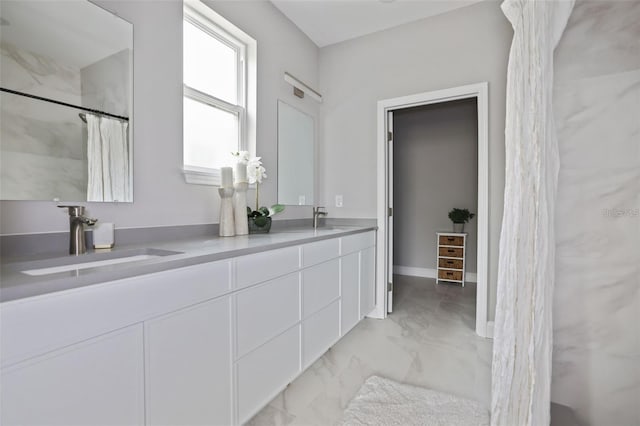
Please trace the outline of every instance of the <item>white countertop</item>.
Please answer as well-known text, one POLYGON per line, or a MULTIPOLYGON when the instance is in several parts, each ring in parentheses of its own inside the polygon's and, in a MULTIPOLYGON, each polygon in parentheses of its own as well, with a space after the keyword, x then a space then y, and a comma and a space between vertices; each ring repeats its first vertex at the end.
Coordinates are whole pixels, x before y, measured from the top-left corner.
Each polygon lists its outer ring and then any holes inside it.
POLYGON ((21 271, 50 267, 78 262, 79 258, 75 256, 57 257, 27 257, 1 264, 0 283, 0 302, 4 304, 26 298, 83 287, 94 284, 122 279, 245 255, 295 245, 326 239, 345 236, 377 229, 370 226, 333 226, 316 230, 308 228, 293 228, 274 231, 268 234, 256 234, 244 236, 228 237, 209 236, 168 242, 159 242, 141 245, 118 246, 107 252, 87 252, 85 260, 98 260, 109 257, 121 257, 129 252, 137 252, 144 249, 173 251, 179 253, 149 258, 134 262, 94 267, 34 276, 21 271))

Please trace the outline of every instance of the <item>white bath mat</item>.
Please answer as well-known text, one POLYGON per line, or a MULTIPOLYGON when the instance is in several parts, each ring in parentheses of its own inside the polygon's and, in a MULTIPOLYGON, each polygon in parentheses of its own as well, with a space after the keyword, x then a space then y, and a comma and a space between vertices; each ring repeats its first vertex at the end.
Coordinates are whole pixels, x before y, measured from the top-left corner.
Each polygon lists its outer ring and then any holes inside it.
POLYGON ((356 395, 349 404, 339 424, 344 426, 363 425, 406 426, 414 425, 429 426, 468 426, 489 425, 489 413, 479 402, 427 389, 399 383, 394 381, 376 376, 373 376, 366 380, 356 395))

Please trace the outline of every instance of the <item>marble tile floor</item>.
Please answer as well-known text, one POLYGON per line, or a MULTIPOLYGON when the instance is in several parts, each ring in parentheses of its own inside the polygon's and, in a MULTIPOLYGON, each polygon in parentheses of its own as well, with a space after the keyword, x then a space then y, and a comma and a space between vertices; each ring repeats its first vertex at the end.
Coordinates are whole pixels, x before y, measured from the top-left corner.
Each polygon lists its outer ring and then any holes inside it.
POLYGON ((465 288, 450 284, 436 284, 434 279, 404 276, 394 276, 394 312, 385 320, 365 319, 353 329, 255 416, 248 424, 259 426, 282 425, 331 425, 339 421, 346 406, 367 378, 375 374, 398 381, 478 400, 489 409, 492 341, 475 335, 475 283, 467 283, 465 288))

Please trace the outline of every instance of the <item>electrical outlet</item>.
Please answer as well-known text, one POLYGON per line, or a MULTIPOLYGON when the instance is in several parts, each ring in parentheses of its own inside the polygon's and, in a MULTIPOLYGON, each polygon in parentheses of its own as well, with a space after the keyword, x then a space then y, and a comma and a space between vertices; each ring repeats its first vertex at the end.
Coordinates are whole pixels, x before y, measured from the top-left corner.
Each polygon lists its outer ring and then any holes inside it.
POLYGON ((335 200, 335 206, 338 207, 343 207, 343 196, 341 195, 336 195, 335 200))

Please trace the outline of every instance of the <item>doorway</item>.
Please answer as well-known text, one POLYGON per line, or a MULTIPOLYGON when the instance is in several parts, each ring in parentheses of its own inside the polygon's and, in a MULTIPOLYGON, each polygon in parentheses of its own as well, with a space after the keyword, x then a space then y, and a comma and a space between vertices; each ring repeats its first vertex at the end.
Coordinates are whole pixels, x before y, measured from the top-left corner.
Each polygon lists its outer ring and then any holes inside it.
POLYGON ((371 316, 378 318, 386 318, 393 308, 393 195, 393 114, 395 110, 472 98, 476 99, 477 107, 478 142, 477 157, 478 164, 477 247, 477 284, 475 333, 483 337, 491 337, 487 329, 488 293, 487 283, 488 263, 488 82, 481 83, 378 101, 377 182, 378 198, 377 217, 378 231, 377 240, 378 246, 376 284, 376 308, 371 316))

